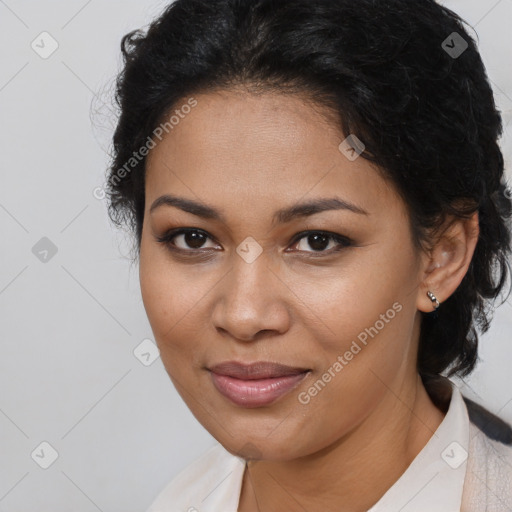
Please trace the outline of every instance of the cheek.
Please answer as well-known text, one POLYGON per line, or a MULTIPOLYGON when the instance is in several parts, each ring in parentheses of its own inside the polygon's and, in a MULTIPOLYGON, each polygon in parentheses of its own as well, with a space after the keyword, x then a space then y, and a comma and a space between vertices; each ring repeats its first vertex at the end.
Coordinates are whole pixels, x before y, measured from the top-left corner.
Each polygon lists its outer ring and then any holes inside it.
POLYGON ((179 383, 184 381, 188 382, 188 374, 182 375, 182 369, 188 366, 195 352, 194 347, 194 337, 187 336, 184 332, 187 311, 181 294, 179 278, 167 268, 160 266, 153 258, 151 266, 144 265, 141 259, 140 276, 141 292, 146 313, 157 345, 159 349, 162 362, 177 389, 180 390, 179 383))
POLYGON ((173 294, 170 287, 170 276, 168 271, 160 265, 157 260, 146 252, 143 258, 141 250, 141 260, 139 270, 139 274, 142 298, 147 315, 154 332, 159 331, 165 318, 170 319, 170 315, 176 313, 172 303, 173 294))
POLYGON ((383 385, 380 381, 388 382, 407 366, 414 365, 411 342, 415 317, 415 285, 415 263, 407 249, 400 253, 384 248, 376 253, 374 248, 358 255, 357 262, 350 267, 350 272, 340 272, 336 278, 325 282, 321 287, 314 287, 308 297, 310 307, 315 307, 327 329, 314 335, 323 351, 321 373, 331 368, 331 372, 344 377, 333 379, 332 390, 338 389, 340 394, 331 396, 346 401, 357 408, 357 404, 351 402, 350 396, 358 396, 357 388, 371 390, 370 395, 383 385), (347 386, 352 388, 347 397, 345 393, 347 386))
POLYGON ((139 277, 142 297, 147 316, 159 346, 168 336, 172 336, 174 326, 178 324, 179 319, 184 317, 187 312, 189 293, 183 293, 186 282, 184 275, 178 271, 168 258, 163 257, 161 248, 142 243, 139 270, 139 277))
POLYGON ((179 371, 182 361, 190 361, 199 360, 202 352, 201 344, 205 337, 198 331, 207 325, 206 320, 207 295, 216 282, 212 275, 208 276, 202 275, 195 270, 173 262, 159 247, 146 247, 141 253, 139 271, 140 287, 145 310, 164 364, 169 371, 172 367, 179 371))
POLYGON ((336 345, 341 339, 346 341, 359 338, 363 343, 368 335, 366 330, 375 326, 379 332, 389 331, 391 327, 401 323, 404 315, 402 311, 406 304, 414 300, 414 294, 409 293, 414 287, 414 279, 408 271, 406 260, 396 265, 381 258, 367 253, 358 255, 357 263, 350 266, 350 271, 341 270, 331 276, 332 278, 309 283, 307 287, 308 293, 301 294, 302 301, 311 312, 315 313, 326 327, 328 344, 336 345))

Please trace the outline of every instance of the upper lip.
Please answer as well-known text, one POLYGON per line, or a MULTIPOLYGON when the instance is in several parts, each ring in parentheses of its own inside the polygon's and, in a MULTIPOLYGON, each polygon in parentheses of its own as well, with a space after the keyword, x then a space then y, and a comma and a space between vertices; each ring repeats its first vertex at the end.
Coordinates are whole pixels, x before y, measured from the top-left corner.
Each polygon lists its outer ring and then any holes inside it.
POLYGON ((296 375, 310 370, 308 369, 288 366, 276 363, 262 361, 249 364, 246 364, 235 361, 228 361, 209 367, 209 370, 217 374, 244 380, 250 380, 270 378, 274 378, 283 376, 296 375))

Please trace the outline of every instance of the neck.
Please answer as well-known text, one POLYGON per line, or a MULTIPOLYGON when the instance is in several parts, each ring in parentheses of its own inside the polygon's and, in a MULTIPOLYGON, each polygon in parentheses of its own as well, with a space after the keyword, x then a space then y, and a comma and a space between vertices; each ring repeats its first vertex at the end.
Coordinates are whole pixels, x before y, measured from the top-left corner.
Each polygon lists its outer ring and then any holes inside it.
POLYGON ((398 390, 389 391, 378 407, 354 429, 331 445, 312 455, 288 461, 263 461, 247 462, 238 512, 255 512, 265 510, 287 510, 291 512, 309 510, 339 510, 342 503, 344 512, 359 512, 371 508, 400 477, 427 443, 446 415, 434 405, 423 384, 418 374, 400 386, 398 390))

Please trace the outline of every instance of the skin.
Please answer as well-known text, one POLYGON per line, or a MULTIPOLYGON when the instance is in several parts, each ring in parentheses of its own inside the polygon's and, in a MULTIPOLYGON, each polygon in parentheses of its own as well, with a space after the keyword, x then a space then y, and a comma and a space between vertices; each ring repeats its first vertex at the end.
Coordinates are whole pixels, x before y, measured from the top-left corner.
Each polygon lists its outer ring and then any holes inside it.
POLYGON ((415 368, 422 312, 434 310, 426 291, 433 291, 441 303, 454 292, 467 271, 478 238, 478 217, 452 223, 427 254, 413 246, 407 210, 393 186, 382 178, 375 167, 361 157, 351 162, 337 148, 345 138, 332 119, 323 116, 319 107, 298 96, 267 93, 257 96, 240 89, 195 95, 198 105, 151 150, 147 158, 146 203, 140 253, 140 281, 144 305, 165 367, 179 393, 199 422, 230 452, 248 459, 238 512, 326 510, 363 511, 374 505, 402 474, 431 437, 445 416, 431 401, 415 368), (271 361, 312 370, 296 388, 271 405, 249 409, 236 406, 216 390, 207 367, 230 359, 244 362, 271 361), (298 399, 346 352, 361 332, 373 325, 397 302, 403 307, 307 405, 298 399), (329 210, 281 224, 271 222, 274 211, 307 200, 337 196, 367 211, 367 216, 347 210, 329 210), (150 205, 163 194, 171 194, 207 204, 221 211, 225 221, 204 219, 173 206, 162 205, 150 213, 150 205), (304 237, 294 242, 295 234, 307 230, 326 231, 350 238, 353 244, 345 246, 328 237, 320 251, 304 237), (156 240, 172 228, 195 228, 207 233, 202 245, 180 234, 166 245, 156 240), (256 239, 263 252, 250 264, 235 251, 248 236, 256 239), (172 244, 185 252, 172 252, 172 244))

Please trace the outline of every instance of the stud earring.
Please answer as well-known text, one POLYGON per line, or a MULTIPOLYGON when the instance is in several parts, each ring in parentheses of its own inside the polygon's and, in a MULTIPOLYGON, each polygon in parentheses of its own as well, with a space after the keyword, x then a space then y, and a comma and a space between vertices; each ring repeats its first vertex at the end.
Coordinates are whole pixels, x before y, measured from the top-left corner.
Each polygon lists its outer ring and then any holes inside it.
POLYGON ((438 300, 434 294, 430 291, 429 292, 428 290, 427 295, 432 302, 434 309, 435 310, 437 310, 439 308, 440 304, 438 300))

